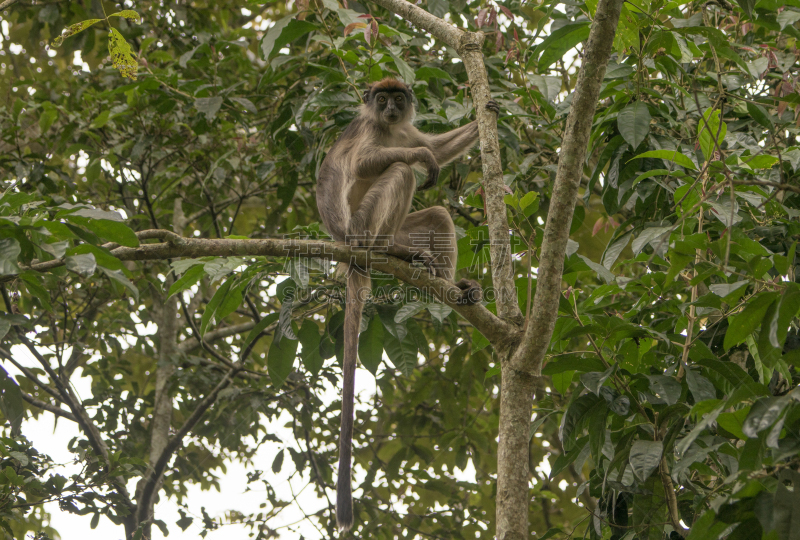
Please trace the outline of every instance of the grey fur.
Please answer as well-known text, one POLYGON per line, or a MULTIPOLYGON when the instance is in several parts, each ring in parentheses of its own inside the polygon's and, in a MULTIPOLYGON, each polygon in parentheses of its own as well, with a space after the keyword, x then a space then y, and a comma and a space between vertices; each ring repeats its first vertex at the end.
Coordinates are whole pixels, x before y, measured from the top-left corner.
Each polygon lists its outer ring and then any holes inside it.
MULTIPOLYGON (((358 117, 347 127, 325 158, 319 172, 317 195, 318 208, 325 227, 335 240, 368 249, 375 249, 408 259, 421 259, 432 273, 449 280, 453 279, 457 255, 454 223, 447 210, 439 206, 409 213, 415 190, 431 188, 437 181, 440 167, 467 152, 478 140, 477 121, 443 134, 424 134, 413 126, 414 110, 409 87, 398 81, 385 80, 370 88, 358 117), (421 163, 427 170, 427 181, 417 189, 412 167, 421 163)), ((348 272, 344 330, 344 353, 340 456, 337 487, 337 525, 342 530, 351 529, 353 522, 351 471, 352 438, 354 415, 354 382, 361 312, 371 287, 368 271, 350 266, 348 272)), ((456 285, 463 291, 460 303, 473 303, 481 299, 480 286, 472 280, 462 280, 456 285)), ((498 112, 497 104, 491 101, 487 108, 498 112)))

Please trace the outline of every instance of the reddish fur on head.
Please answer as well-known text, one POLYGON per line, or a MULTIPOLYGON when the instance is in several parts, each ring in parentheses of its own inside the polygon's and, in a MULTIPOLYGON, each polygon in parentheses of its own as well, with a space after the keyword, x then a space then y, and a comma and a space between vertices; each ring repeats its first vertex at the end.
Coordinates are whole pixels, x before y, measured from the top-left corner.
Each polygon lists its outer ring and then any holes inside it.
POLYGON ((369 86, 364 98, 365 103, 369 103, 376 94, 382 91, 387 92, 403 92, 410 103, 412 99, 412 91, 410 86, 402 82, 392 78, 386 78, 369 86))

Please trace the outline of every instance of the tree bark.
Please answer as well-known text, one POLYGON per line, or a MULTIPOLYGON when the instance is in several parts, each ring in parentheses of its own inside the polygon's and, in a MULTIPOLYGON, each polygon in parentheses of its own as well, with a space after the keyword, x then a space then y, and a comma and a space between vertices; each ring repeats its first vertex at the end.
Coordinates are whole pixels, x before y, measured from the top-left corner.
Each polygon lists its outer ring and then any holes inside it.
POLYGON ((585 49, 564 136, 545 229, 533 307, 522 341, 502 368, 501 411, 499 425, 497 507, 497 538, 501 540, 522 540, 528 538, 528 447, 531 411, 536 380, 541 376, 541 369, 557 317, 565 252, 575 204, 582 175, 591 128, 621 9, 622 0, 600 0, 585 49))
MULTIPOLYGON (((151 474, 168 445, 173 411, 173 398, 171 392, 171 385, 175 372, 175 356, 177 352, 177 340, 179 328, 178 319, 178 298, 174 296, 170 298, 164 298, 158 311, 158 354, 155 378, 155 391, 151 425, 151 436, 148 469, 151 474)), ((137 511, 137 523, 144 524, 142 537, 146 540, 152 537, 151 533, 156 497, 152 496, 145 498, 140 494, 137 511)), ((183 222, 182 201, 176 197, 174 205, 173 230, 180 235, 183 231, 183 222)), ((155 487, 153 491, 157 492, 163 482, 162 469, 154 479, 155 487)), ((174 281, 173 274, 168 272, 163 289, 168 291, 174 281)))

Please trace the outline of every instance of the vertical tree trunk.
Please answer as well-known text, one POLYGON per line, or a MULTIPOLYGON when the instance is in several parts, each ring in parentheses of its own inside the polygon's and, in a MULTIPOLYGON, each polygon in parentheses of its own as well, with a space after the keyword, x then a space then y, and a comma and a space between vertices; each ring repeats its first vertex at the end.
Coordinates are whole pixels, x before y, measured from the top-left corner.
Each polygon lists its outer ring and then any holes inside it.
POLYGON ((567 241, 586 156, 587 147, 600 90, 611 51, 623 0, 600 0, 586 45, 562 144, 556 178, 553 188, 545 230, 533 308, 522 341, 502 368, 501 404, 498 455, 497 538, 501 540, 521 540, 528 537, 528 443, 530 435, 530 421, 535 387, 556 321, 567 241))
MULTIPOLYGON (((170 441, 170 431, 173 409, 173 399, 170 388, 175 371, 174 357, 177 353, 177 337, 179 328, 178 317, 178 300, 176 296, 164 300, 158 314, 158 329, 159 343, 155 382, 155 390, 148 468, 153 469, 170 441)), ((143 539, 152 539, 151 533, 155 502, 158 497, 154 496, 149 498, 144 505, 140 503, 137 514, 139 524, 144 523, 143 532, 143 539)), ((174 208, 173 231, 182 236, 184 219, 180 198, 176 198, 174 208)), ((173 274, 168 274, 164 284, 164 296, 174 281, 173 274)), ((163 480, 159 477, 155 489, 157 493, 163 480)))

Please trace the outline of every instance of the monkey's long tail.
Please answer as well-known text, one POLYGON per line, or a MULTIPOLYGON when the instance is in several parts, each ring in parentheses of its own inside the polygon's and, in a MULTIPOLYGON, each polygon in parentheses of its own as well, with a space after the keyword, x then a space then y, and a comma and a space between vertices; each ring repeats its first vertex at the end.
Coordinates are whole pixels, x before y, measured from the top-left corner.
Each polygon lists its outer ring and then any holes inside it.
POLYGON ((353 524, 353 512, 351 474, 352 444, 354 417, 354 384, 358 345, 358 334, 360 329, 363 306, 370 290, 371 279, 364 269, 350 268, 347 283, 344 329, 344 348, 340 452, 337 487, 337 525, 340 530, 349 530, 353 524))

